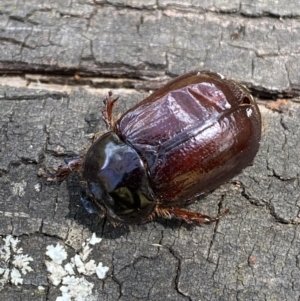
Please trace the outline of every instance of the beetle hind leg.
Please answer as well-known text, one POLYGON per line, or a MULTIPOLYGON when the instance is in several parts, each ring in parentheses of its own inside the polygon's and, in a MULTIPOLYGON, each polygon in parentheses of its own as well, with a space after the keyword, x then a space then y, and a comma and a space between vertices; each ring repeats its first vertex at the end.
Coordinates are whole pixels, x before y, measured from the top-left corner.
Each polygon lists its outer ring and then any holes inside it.
POLYGON ((220 219, 224 216, 229 213, 229 210, 227 209, 222 213, 215 217, 211 217, 207 215, 197 212, 190 211, 185 209, 169 207, 163 207, 157 206, 155 209, 155 215, 165 218, 169 219, 173 218, 173 217, 186 222, 187 223, 192 224, 207 224, 218 221, 220 219))
POLYGON ((113 108, 115 104, 118 99, 118 97, 114 99, 112 96, 114 94, 110 91, 109 90, 108 94, 103 101, 103 102, 105 106, 103 110, 102 111, 102 115, 107 127, 107 129, 112 130, 113 130, 115 121, 114 120, 113 112, 113 108))

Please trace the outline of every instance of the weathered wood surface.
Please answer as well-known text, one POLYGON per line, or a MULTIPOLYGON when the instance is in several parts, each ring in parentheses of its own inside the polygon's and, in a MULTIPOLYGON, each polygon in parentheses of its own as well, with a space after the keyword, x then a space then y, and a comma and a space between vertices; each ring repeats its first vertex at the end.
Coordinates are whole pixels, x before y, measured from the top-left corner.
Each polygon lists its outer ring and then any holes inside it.
POLYGON ((0 232, 2 236, 11 234, 20 238, 24 252, 34 258, 33 271, 24 276, 24 284, 19 287, 8 285, 1 291, 1 300, 56 300, 59 290, 48 282, 44 263, 46 246, 58 242, 65 244, 70 255, 79 249, 82 242, 94 232, 103 238, 102 243, 94 248, 93 258, 97 258, 110 268, 107 279, 101 281, 94 277, 89 278, 95 285, 94 300, 298 300, 300 296, 299 172, 300 134, 299 129, 300 111, 298 95, 300 91, 300 7, 298 1, 244 0, 240 1, 108 0, 43 1, 39 0, 14 1, 1 0, 0 7, 0 134, 0 232), (196 68, 214 70, 248 85, 256 95, 264 98, 260 106, 264 121, 264 132, 260 151, 252 167, 248 168, 231 183, 224 185, 206 198, 190 207, 214 215, 222 208, 229 208, 231 213, 216 224, 200 227, 190 226, 174 221, 156 220, 151 223, 124 228, 113 228, 107 221, 87 213, 80 203, 79 179, 74 177, 58 186, 44 181, 36 175, 40 166, 55 167, 61 162, 64 156, 77 154, 90 143, 87 134, 105 129, 100 112, 103 96, 111 88, 120 98, 118 111, 123 112, 147 93, 146 88, 155 88, 170 77, 196 68), (278 98, 279 102, 271 103, 270 98, 278 98), (37 286, 44 286, 46 291, 39 291, 37 286))

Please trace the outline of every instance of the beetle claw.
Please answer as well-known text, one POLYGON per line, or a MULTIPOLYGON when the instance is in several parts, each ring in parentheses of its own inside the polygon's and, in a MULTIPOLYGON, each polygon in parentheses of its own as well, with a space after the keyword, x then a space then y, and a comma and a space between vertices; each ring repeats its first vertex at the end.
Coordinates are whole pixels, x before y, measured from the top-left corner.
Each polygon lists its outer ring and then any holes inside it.
POLYGON ((42 169, 44 168, 39 168, 38 172, 38 176, 45 178, 48 182, 52 182, 56 181, 56 177, 55 174, 49 172, 49 171, 42 169))

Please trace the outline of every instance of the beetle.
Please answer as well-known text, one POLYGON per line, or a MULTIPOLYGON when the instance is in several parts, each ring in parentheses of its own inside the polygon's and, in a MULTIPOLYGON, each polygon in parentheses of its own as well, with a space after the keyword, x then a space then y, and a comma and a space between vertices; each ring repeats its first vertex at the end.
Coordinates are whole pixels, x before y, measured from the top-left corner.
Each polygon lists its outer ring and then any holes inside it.
POLYGON ((261 116, 257 105, 246 87, 219 74, 207 71, 194 71, 174 79, 123 114, 118 120, 114 120, 113 108, 118 98, 112 98, 112 92, 104 99, 105 108, 102 112, 108 131, 94 141, 84 155, 68 160, 57 169, 56 178, 62 182, 72 171, 79 171, 87 185, 89 197, 96 206, 116 223, 139 223, 152 220, 155 215, 170 218, 175 217, 188 223, 203 224, 219 220, 228 210, 215 217, 181 208, 199 195, 204 195, 231 179, 252 163, 258 151, 261 137, 261 116))

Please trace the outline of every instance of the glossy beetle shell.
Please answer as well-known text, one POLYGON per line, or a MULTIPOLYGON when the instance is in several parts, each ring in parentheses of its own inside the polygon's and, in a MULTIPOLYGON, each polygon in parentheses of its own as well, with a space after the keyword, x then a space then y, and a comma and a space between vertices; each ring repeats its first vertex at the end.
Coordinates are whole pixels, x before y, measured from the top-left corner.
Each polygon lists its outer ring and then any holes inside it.
POLYGON ((192 72, 174 80, 145 99, 123 115, 117 122, 115 130, 121 139, 136 150, 147 165, 152 188, 157 197, 163 204, 170 205, 180 204, 195 196, 216 188, 239 173, 252 162, 258 150, 261 136, 261 117, 257 106, 249 92, 242 86, 234 82, 223 78, 217 74, 206 72, 192 72))

